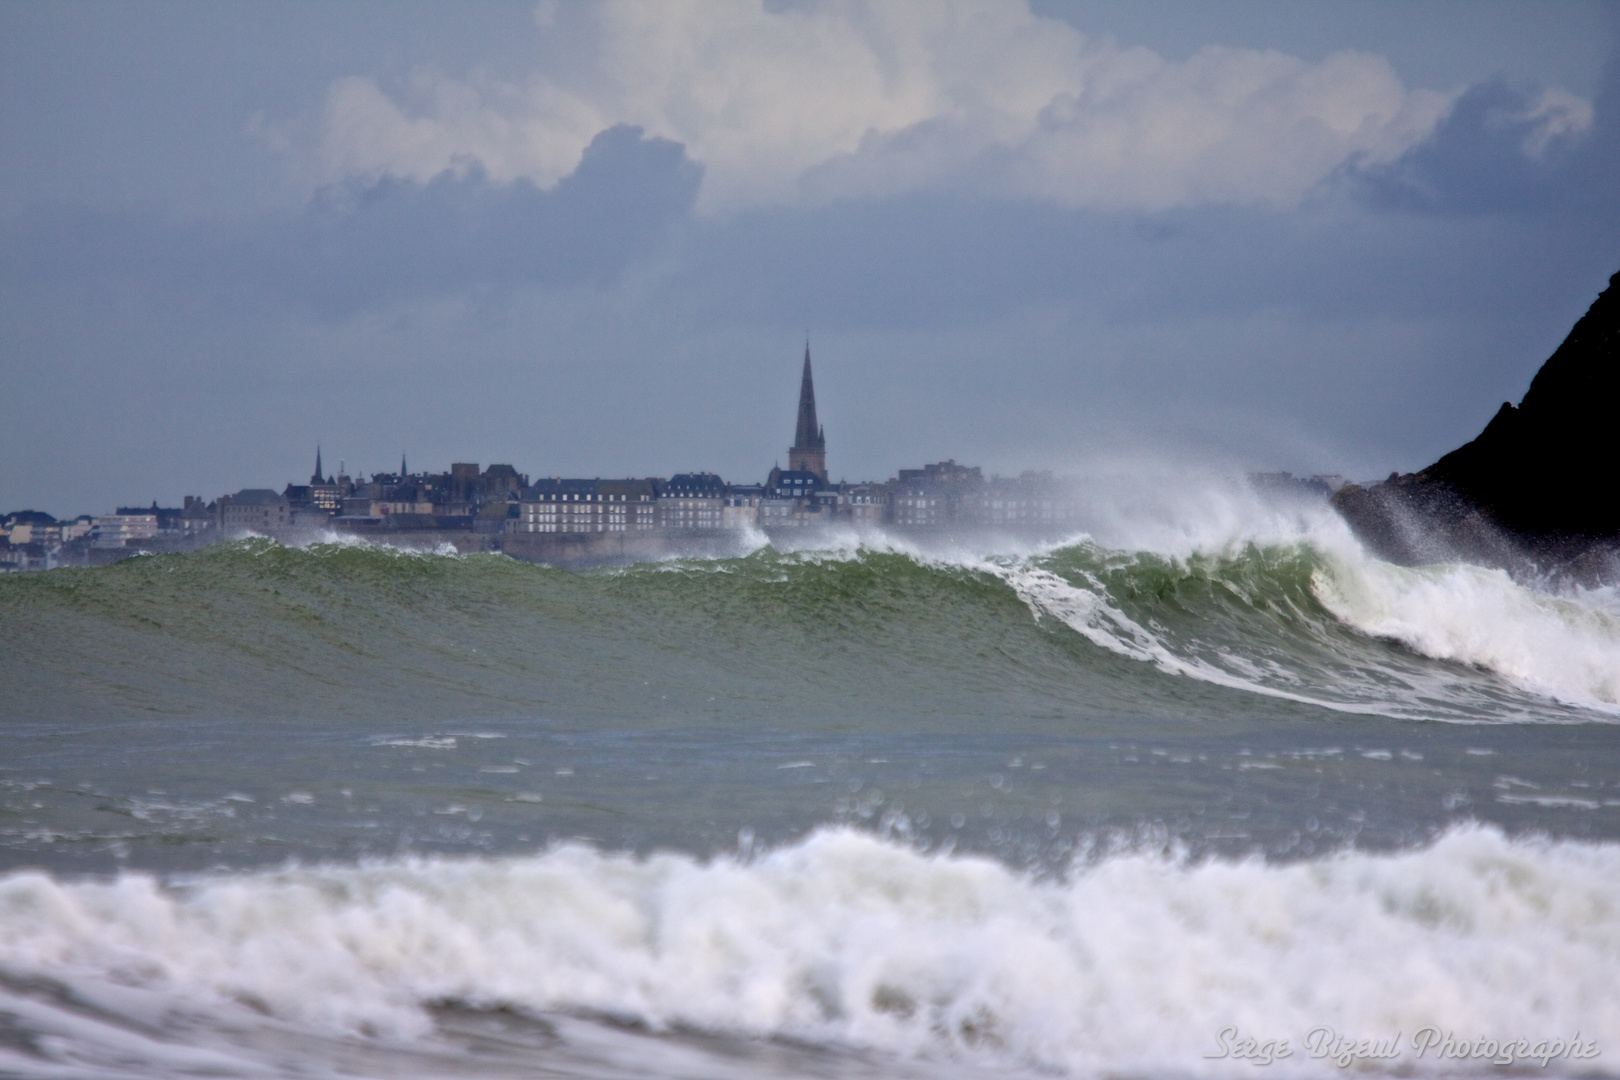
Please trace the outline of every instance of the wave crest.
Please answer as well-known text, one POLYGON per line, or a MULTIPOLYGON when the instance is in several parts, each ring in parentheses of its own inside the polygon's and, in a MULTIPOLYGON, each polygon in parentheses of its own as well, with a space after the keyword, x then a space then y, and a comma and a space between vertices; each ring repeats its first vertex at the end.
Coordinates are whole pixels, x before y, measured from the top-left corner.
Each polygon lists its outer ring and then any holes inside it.
POLYGON ((1463 565, 1407 570, 1370 559, 1358 550, 1299 540, 1268 545, 1242 544, 1217 552, 1170 557, 1154 553, 1110 551, 1087 541, 1028 558, 982 560, 966 565, 1007 583, 1036 617, 1071 629, 1095 646, 1177 676, 1347 712, 1462 721, 1592 718, 1592 712, 1613 713, 1620 698, 1620 618, 1588 598, 1549 596, 1515 582, 1503 573, 1463 565))
POLYGON ((1183 863, 1151 855, 1117 855, 1056 881, 1032 881, 988 860, 924 854, 853 831, 828 830, 748 862, 667 854, 640 860, 572 845, 532 857, 482 861, 416 860, 201 878, 168 885, 138 873, 99 883, 66 883, 35 872, 0 878, 0 963, 13 984, 34 974, 68 981, 85 1000, 116 1002, 115 986, 158 996, 170 1010, 228 1029, 272 1020, 330 1036, 429 1037, 431 1003, 616 1016, 651 1025, 875 1048, 904 1055, 951 1055, 1078 1071, 1195 1071, 1222 1026, 1298 1039, 1314 1025, 1379 1036, 1429 1025, 1466 1032, 1582 1033, 1608 1046, 1620 1039, 1620 907, 1620 846, 1508 839, 1490 827, 1456 827, 1426 849, 1390 855, 1346 853, 1309 864, 1183 863))
MULTIPOLYGON (((1620 615, 1602 594, 1542 594, 1497 572, 1462 566, 1403 569, 1371 559, 1338 534, 1324 532, 1266 543, 1238 542, 1174 555, 1111 549, 1088 540, 1017 554, 934 552, 868 535, 831 549, 759 550, 739 558, 675 560, 624 569, 571 573, 488 555, 408 552, 366 545, 316 543, 300 549, 252 538, 184 555, 149 556, 97 570, 61 570, 0 582, 0 651, 16 669, 0 696, 26 714, 58 698, 95 691, 69 656, 102 657, 95 671, 139 670, 136 689, 160 709, 193 698, 204 671, 214 700, 230 700, 240 687, 298 669, 329 688, 351 681, 339 653, 378 658, 392 673, 403 708, 440 699, 449 685, 486 687, 502 709, 570 686, 562 663, 632 665, 670 682, 732 686, 746 669, 751 699, 797 693, 803 659, 844 670, 866 706, 894 684, 893 708, 1009 687, 1058 703, 1164 701, 1185 695, 1163 685, 1163 674, 1340 711, 1468 722, 1607 719, 1620 713, 1620 615), (1054 641, 1052 633, 1078 635, 1085 644, 1054 641), (895 656, 911 665, 896 683, 895 656)), ((330 706, 292 693, 278 699, 297 712, 330 706)), ((106 693, 127 700, 132 687, 121 680, 106 693)))
POLYGON ((1369 636, 1397 641, 1423 655, 1488 669, 1533 692, 1581 706, 1610 710, 1620 704, 1620 618, 1573 596, 1547 595, 1515 583, 1505 571, 1462 564, 1409 569, 1365 559, 1353 567, 1331 561, 1313 576, 1314 592, 1340 620, 1369 636))

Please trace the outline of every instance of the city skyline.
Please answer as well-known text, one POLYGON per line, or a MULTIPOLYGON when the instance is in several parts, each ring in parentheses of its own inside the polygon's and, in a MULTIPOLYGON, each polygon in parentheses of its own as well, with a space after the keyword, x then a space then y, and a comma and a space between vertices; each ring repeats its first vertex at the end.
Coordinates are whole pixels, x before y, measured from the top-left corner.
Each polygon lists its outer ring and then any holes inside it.
MULTIPOLYGON (((1033 470, 1009 479, 949 460, 898 471, 887 480, 832 481, 826 468, 827 436, 818 416, 809 342, 805 343, 793 441, 787 452, 788 469, 774 463, 763 483, 733 482, 707 471, 640 477, 533 477, 508 463, 452 462, 447 470, 411 472, 404 452, 397 472, 348 475, 341 460, 336 472, 326 472, 319 443, 307 484, 242 489, 210 499, 187 495, 181 507, 121 505, 110 514, 83 514, 63 520, 33 509, 0 513, 0 572, 106 564, 141 553, 174 552, 255 536, 296 543, 347 537, 417 549, 499 552, 524 561, 579 567, 681 555, 710 555, 745 548, 764 535, 773 543, 831 536, 827 529, 896 530, 899 536, 1016 535, 1053 540, 1070 535, 1080 526, 1084 500, 1071 481, 1033 470)), ((1257 491, 1271 486, 1287 497, 1330 494, 1330 486, 1281 476, 1250 478, 1257 491)))
MULTIPOLYGON (((825 428, 817 419, 810 347, 807 338, 802 364, 793 443, 785 452, 790 471, 802 468, 815 474, 822 483, 831 483, 825 464, 825 428)), ((348 468, 346 459, 339 457, 337 469, 331 471, 323 462, 325 445, 317 440, 314 452, 314 468, 309 480, 312 487, 335 487, 347 483, 396 483, 436 477, 452 477, 466 469, 478 474, 478 464, 451 461, 445 470, 412 472, 408 466, 409 452, 401 450, 398 470, 348 468)), ((701 468, 665 469, 645 475, 645 479, 664 482, 684 475, 719 476, 711 470, 701 468)), ((104 512, 112 515, 142 513, 149 507, 142 500, 124 498, 118 507, 104 512)), ((738 481, 743 485, 772 486, 773 478, 781 474, 780 459, 766 471, 761 485, 750 479, 738 481)), ((213 496, 184 495, 183 502, 188 507, 194 502, 210 502, 231 497, 229 491, 213 496)), ((100 516, 95 511, 50 515, 64 521, 100 516)), ((0 514, 41 513, 36 507, 16 507, 0 510, 0 514)), ((257 488, 247 486, 236 490, 236 495, 246 491, 276 491, 280 485, 257 488)), ((512 470, 512 463, 490 463, 490 470, 512 470)), ((904 471, 897 468, 887 482, 892 483, 904 471)), ((284 494, 298 487, 295 481, 286 484, 284 494)), ((150 510, 160 510, 158 499, 152 499, 150 510)), ((612 479, 596 473, 590 480, 612 479)), ((528 473, 523 473, 523 487, 528 487, 528 473)), ((546 478, 544 473, 536 473, 536 482, 546 478)), ((837 483, 849 483, 848 477, 840 477, 837 483)), ((884 482, 867 480, 856 483, 884 482)))
MULTIPOLYGON (((519 472, 511 463, 451 462, 446 470, 411 471, 404 451, 397 472, 348 470, 342 458, 335 472, 325 469, 322 444, 316 443, 314 466, 307 485, 288 482, 282 489, 246 487, 211 498, 186 494, 181 507, 127 501, 106 514, 84 513, 60 516, 55 524, 77 523, 91 539, 105 527, 115 529, 116 546, 162 534, 190 539, 206 529, 225 539, 240 528, 304 529, 326 525, 389 525, 389 518, 441 515, 438 521, 414 527, 444 530, 472 527, 460 518, 477 515, 480 502, 498 499, 514 503, 625 500, 630 486, 641 492, 636 501, 657 503, 694 498, 716 505, 694 514, 686 511, 678 528, 736 528, 760 525, 758 512, 728 513, 723 524, 718 499, 730 507, 756 507, 773 497, 784 504, 776 509, 784 517, 822 490, 833 493, 883 489, 882 498, 835 499, 835 503, 882 503, 845 514, 849 520, 872 524, 889 523, 894 493, 913 483, 984 481, 980 468, 960 466, 953 459, 912 470, 901 468, 885 480, 832 481, 826 467, 826 433, 818 418, 809 340, 802 361, 793 444, 787 448, 788 470, 774 463, 762 483, 728 481, 708 470, 669 471, 669 476, 616 477, 550 477, 519 472), (615 494, 599 494, 604 485, 614 487, 615 494), (131 534, 133 519, 142 519, 131 534)), ((50 513, 28 508, 0 512, 6 523, 45 526, 50 513)), ((505 531, 559 531, 532 527, 534 514, 514 508, 505 531)), ((651 505, 640 528, 670 528, 661 510, 655 521, 651 505)), ((808 522, 796 519, 774 524, 798 527, 808 522)), ((394 530, 413 528, 395 523, 394 530)))

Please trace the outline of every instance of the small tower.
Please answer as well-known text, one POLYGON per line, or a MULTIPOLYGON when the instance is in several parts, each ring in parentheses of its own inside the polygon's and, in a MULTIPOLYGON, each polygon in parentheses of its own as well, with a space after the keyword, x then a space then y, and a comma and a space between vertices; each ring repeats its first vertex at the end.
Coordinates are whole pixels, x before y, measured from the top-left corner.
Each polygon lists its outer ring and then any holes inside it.
POLYGON ((318 444, 317 449, 317 453, 314 472, 311 478, 311 485, 323 485, 327 483, 323 476, 320 445, 318 444))
POLYGON ((807 340, 805 351, 799 401, 795 442, 789 449, 789 471, 811 471, 825 483, 827 479, 824 432, 817 420, 809 345, 807 340))

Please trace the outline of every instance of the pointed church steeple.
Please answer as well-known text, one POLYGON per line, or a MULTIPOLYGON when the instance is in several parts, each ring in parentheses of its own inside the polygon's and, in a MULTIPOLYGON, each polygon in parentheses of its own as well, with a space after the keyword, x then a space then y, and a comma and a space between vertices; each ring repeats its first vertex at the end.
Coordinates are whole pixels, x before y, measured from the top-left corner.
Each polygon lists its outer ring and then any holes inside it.
POLYGON ((809 344, 807 339, 804 358, 794 446, 789 448, 789 470, 814 472, 824 483, 827 478, 825 463, 825 440, 824 431, 817 419, 809 344))
POLYGON ((408 476, 408 473, 405 454, 402 452, 400 475, 401 482, 408 476))
POLYGON ((821 445, 821 436, 816 411, 810 351, 807 340, 804 357, 798 409, 795 446, 807 448, 821 445))
POLYGON ((317 449, 317 453, 314 471, 311 480, 311 485, 322 485, 327 482, 323 479, 323 474, 320 445, 318 444, 317 449))

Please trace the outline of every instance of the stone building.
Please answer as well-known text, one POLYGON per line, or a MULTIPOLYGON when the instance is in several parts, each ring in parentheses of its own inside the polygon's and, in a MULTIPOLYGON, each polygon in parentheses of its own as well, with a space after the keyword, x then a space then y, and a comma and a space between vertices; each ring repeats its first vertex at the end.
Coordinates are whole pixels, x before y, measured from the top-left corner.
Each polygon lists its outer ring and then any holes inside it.
POLYGON ((953 517, 948 493, 916 485, 908 485, 897 488, 892 501, 892 522, 896 525, 908 527, 933 527, 942 526, 949 522, 953 517))
POLYGON ((436 510, 430 492, 414 484, 401 484, 393 488, 385 498, 375 501, 377 512, 382 515, 432 515, 436 510))
POLYGON ((518 515, 509 526, 511 531, 522 533, 574 533, 646 531, 655 528, 657 493, 653 481, 642 479, 611 480, 554 478, 540 480, 522 491, 518 515))
POLYGON ((217 514, 217 507, 197 496, 184 496, 182 507, 177 520, 178 531, 184 536, 194 536, 202 534, 214 528, 216 524, 217 514))
POLYGON ((621 480, 601 480, 597 482, 597 491, 605 508, 604 519, 608 532, 645 532, 655 528, 657 520, 657 485, 653 479, 625 479, 621 480))
POLYGON ((1026 472, 1015 478, 996 477, 985 483, 964 491, 958 505, 958 519, 963 522, 999 529, 1047 532, 1079 527, 1080 502, 1071 488, 1048 472, 1026 472))
POLYGON ((92 546, 98 548, 123 548, 131 541, 149 540, 157 537, 159 531, 158 516, 155 511, 138 508, 120 508, 116 514, 96 517, 93 522, 92 533, 92 546))
POLYGON ((891 505, 893 494, 889 485, 876 483, 844 483, 837 486, 836 494, 837 517, 841 520, 864 526, 875 526, 887 523, 890 519, 891 505))
POLYGON ((761 527, 804 527, 829 524, 840 519, 839 504, 841 485, 823 483, 815 473, 801 470, 782 470, 773 468, 759 505, 758 520, 761 527))
POLYGON ((953 524, 959 519, 963 498, 976 495, 983 485, 982 471, 977 467, 959 466, 953 459, 915 469, 901 469, 893 491, 891 521, 898 526, 920 528, 935 528, 953 524))
POLYGON ((798 527, 808 523, 799 511, 799 504, 796 500, 779 499, 766 496, 759 501, 756 511, 757 526, 764 529, 798 527))
POLYGON ((768 477, 765 487, 766 495, 771 498, 780 499, 804 499, 813 498, 815 494, 826 486, 821 476, 808 470, 782 470, 774 466, 768 477))
POLYGON ((323 475, 320 446, 318 444, 314 470, 308 486, 308 504, 315 508, 330 513, 336 513, 341 509, 343 494, 336 479, 323 475))
POLYGON ((760 524, 760 505, 765 496, 765 488, 760 485, 730 485, 722 501, 721 516, 721 525, 723 529, 737 530, 755 528, 760 524))
POLYGON ((657 501, 657 518, 659 527, 666 529, 697 530, 715 530, 723 527, 726 485, 718 475, 710 473, 677 474, 661 485, 657 501))
POLYGON ((216 503, 220 529, 225 530, 264 530, 287 527, 291 520, 291 505, 282 494, 270 489, 244 489, 233 495, 222 496, 216 503))
POLYGON ((518 495, 528 484, 527 477, 518 473, 511 464, 490 464, 481 476, 482 495, 487 499, 499 498, 507 494, 518 495))

